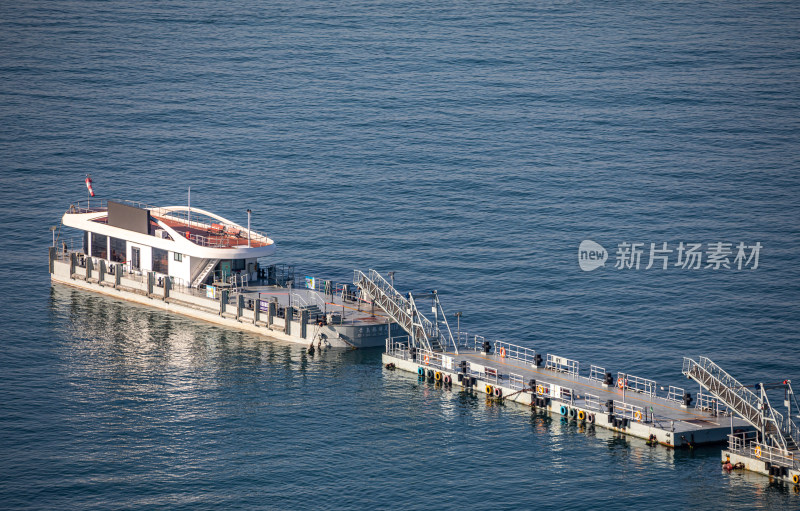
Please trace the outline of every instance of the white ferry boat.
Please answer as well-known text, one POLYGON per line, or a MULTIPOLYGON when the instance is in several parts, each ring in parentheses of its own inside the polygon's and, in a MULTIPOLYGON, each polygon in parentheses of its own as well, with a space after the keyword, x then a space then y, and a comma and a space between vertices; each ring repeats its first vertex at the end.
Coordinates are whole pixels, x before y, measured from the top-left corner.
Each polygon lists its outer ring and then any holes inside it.
MULTIPOLYGON (((71 204, 62 217, 62 227, 78 231, 79 235, 71 238, 60 231, 50 250, 50 281, 95 292, 279 339, 324 347, 362 348, 385 345, 391 323, 387 316, 359 298, 352 285, 305 275, 298 279, 291 266, 270 264, 268 258, 275 253, 275 243, 266 234, 250 229, 250 210, 246 227, 208 211, 188 206, 157 207, 129 201, 97 199, 71 204)), ((401 334, 401 330, 394 324, 391 332, 401 334)))

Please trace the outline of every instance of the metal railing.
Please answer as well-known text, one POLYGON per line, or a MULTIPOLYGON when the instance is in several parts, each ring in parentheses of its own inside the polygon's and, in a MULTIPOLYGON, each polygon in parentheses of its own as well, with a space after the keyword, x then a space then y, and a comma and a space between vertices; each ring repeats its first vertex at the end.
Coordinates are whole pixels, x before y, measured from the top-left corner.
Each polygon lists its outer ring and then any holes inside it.
POLYGON ((435 329, 432 323, 416 310, 412 302, 404 297, 375 270, 369 270, 369 276, 358 270, 354 270, 354 284, 365 293, 397 323, 407 332, 412 335, 416 343, 420 343, 422 349, 431 349, 431 339, 435 337, 435 329))
POLYGON ((690 358, 684 357, 682 373, 693 379, 720 399, 723 403, 757 428, 761 429, 763 425, 760 409, 760 401, 758 396, 706 357, 700 357, 698 363, 690 358))
MULTIPOLYGON (((206 247, 223 247, 240 246, 231 241, 230 237, 235 233, 244 233, 242 240, 247 239, 247 229, 237 224, 229 223, 209 217, 197 211, 193 216, 206 218, 209 223, 189 219, 187 211, 175 211, 137 201, 112 199, 112 202, 120 203, 141 209, 148 209, 152 217, 170 220, 178 221, 190 228, 206 231, 210 234, 206 236, 193 233, 184 236, 195 244, 206 247)), ((108 211, 108 199, 90 199, 85 201, 81 200, 71 204, 65 214, 81 214, 108 211)), ((264 233, 250 229, 250 241, 267 244, 269 237, 264 233)))
POLYGON ((715 414, 724 414, 729 413, 728 408, 717 399, 715 395, 701 392, 697 392, 696 399, 695 408, 704 411, 712 412, 715 414))
POLYGON ((656 396, 656 381, 628 374, 620 372, 618 372, 617 380, 619 388, 641 393, 650 396, 656 396))
POLYGON ((590 369, 590 374, 589 378, 590 380, 602 382, 605 381, 605 372, 606 374, 605 368, 591 364, 590 369))
POLYGON ((482 347, 485 340, 483 336, 476 335, 472 336, 466 332, 458 332, 456 337, 459 347, 478 352, 481 352, 483 348, 482 347))
POLYGON ((545 368, 551 370, 566 373, 575 377, 579 376, 579 363, 578 361, 557 356, 551 354, 547 354, 547 359, 545 368))
POLYGON ((484 381, 497 384, 501 378, 500 372, 495 367, 487 366, 468 361, 467 366, 469 375, 484 381))
POLYGON ((800 469, 800 462, 793 453, 772 447, 757 441, 757 432, 751 430, 751 432, 728 434, 728 450, 751 458, 756 458, 774 465, 783 466, 790 468, 800 469))
POLYGON ((585 394, 584 397, 585 406, 591 409, 595 409, 599 411, 603 411, 603 407, 598 396, 591 394, 585 394))
POLYGON ((524 379, 521 375, 510 373, 509 376, 509 386, 514 390, 520 391, 525 389, 524 379))
POLYGON ((613 401, 614 415, 618 416, 639 422, 648 422, 647 411, 642 407, 634 405, 630 403, 615 400, 613 401))
POLYGON ((666 398, 667 400, 678 403, 683 404, 683 397, 685 394, 685 389, 673 386, 669 386, 668 390, 668 394, 666 398))
POLYGON ((495 341, 494 346, 494 352, 495 356, 514 360, 518 360, 530 365, 535 366, 535 350, 534 350, 517 345, 502 341, 495 341))

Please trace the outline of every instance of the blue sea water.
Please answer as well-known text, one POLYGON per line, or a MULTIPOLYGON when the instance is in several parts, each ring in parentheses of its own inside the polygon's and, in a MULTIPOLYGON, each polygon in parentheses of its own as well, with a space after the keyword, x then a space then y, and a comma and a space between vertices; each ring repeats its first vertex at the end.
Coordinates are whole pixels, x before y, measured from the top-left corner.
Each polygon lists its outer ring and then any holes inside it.
POLYGON ((800 250, 800 4, 790 1, 607 2, 603 1, 483 2, 479 1, 105 2, 77 1, 3 2, 0 8, 0 203, 4 212, 0 274, 0 507, 19 509, 434 509, 799 509, 798 491, 753 474, 722 472, 718 447, 676 452, 628 438, 418 382, 415 377, 381 369, 380 350, 307 355, 298 347, 50 284, 46 268, 50 231, 71 201, 85 198, 84 175, 91 173, 98 196, 182 205, 191 185, 192 204, 243 222, 250 207, 254 225, 278 241, 276 259, 344 282, 354 268, 393 271, 402 290, 439 289, 445 309, 463 312, 461 329, 594 364, 697 390, 679 375, 683 356, 710 356, 746 384, 792 378, 800 385, 798 254, 800 250), (675 268, 645 270, 651 242, 676 249, 679 243, 761 243, 758 269, 675 268), (577 248, 587 238, 609 250, 606 266, 587 273, 579 270, 577 248), (614 268, 618 244, 644 243, 641 269, 614 268))

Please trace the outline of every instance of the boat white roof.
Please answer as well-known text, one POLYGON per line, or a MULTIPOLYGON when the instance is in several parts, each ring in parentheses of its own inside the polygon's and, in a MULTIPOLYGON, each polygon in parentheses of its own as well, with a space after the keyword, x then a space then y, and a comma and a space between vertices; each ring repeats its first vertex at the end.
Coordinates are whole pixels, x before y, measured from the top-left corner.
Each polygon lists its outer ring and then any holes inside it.
POLYGON ((112 207, 121 204, 137 216, 141 213, 139 220, 145 219, 146 227, 138 230, 121 226, 125 222, 109 221, 109 201, 98 200, 85 203, 73 204, 63 215, 62 222, 65 226, 121 239, 134 243, 207 259, 240 259, 261 257, 271 255, 275 250, 275 243, 266 234, 252 230, 246 228, 221 216, 198 208, 183 206, 155 207, 129 201, 111 201, 112 207))

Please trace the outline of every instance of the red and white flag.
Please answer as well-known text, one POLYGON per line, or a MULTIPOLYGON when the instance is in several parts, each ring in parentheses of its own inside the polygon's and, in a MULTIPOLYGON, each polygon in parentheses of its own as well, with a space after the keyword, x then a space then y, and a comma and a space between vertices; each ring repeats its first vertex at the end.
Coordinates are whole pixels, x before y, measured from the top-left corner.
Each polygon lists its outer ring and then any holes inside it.
POLYGON ((91 177, 87 174, 85 181, 88 190, 91 197, 94 197, 95 195, 93 191, 92 185, 92 181, 91 177))

